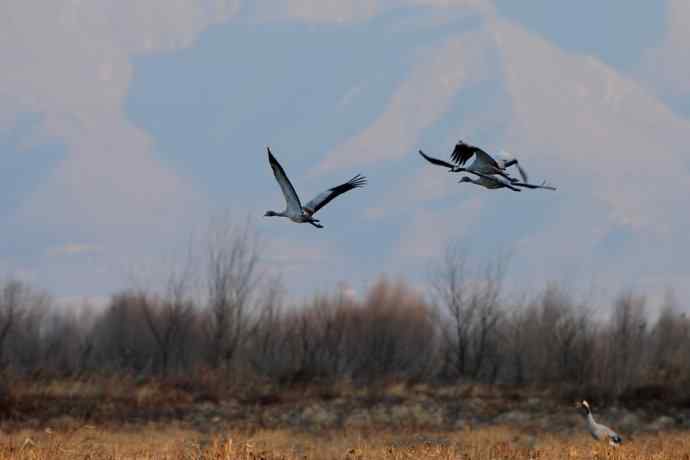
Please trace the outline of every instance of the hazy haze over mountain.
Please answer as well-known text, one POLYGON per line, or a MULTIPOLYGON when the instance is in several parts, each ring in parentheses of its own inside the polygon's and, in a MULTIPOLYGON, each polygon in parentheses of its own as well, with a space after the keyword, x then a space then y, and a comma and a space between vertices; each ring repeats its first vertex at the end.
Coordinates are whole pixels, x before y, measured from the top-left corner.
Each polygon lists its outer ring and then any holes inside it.
POLYGON ((381 272, 404 276, 423 286, 430 260, 439 255, 448 240, 460 240, 478 259, 504 250, 513 253, 510 285, 537 288, 552 278, 585 289, 593 280, 609 294, 627 287, 657 297, 669 286, 683 299, 690 298, 690 215, 687 203, 690 178, 690 6, 682 0, 613 7, 589 0, 575 4, 474 0, 418 0, 148 1, 8 0, 0 22, 0 149, 3 162, 0 179, 0 274, 19 276, 46 288, 59 297, 104 296, 125 285, 138 273, 158 273, 214 215, 230 210, 239 222, 251 215, 270 248, 267 255, 293 294, 302 295, 346 281, 357 289, 381 272), (518 156, 534 181, 550 180, 560 188, 557 192, 491 192, 463 183, 418 158, 417 148, 445 158, 459 137, 493 151, 504 149, 518 156), (360 172, 370 177, 368 188, 349 193, 320 212, 324 231, 261 216, 284 203, 264 155, 268 143, 305 199, 360 172))

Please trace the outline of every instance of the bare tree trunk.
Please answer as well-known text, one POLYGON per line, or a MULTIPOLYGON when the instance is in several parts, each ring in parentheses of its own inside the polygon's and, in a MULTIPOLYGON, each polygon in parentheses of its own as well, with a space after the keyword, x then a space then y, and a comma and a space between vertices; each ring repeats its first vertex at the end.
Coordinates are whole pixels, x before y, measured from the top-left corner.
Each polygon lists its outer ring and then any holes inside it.
POLYGON ((40 326, 40 322, 49 305, 49 297, 45 294, 35 290, 25 283, 15 280, 10 280, 0 284, 0 369, 5 368, 13 357, 21 367, 30 368, 39 365, 40 358, 39 353, 38 331, 40 326), (8 350, 14 350, 14 356, 8 358, 8 350), (29 332, 36 332, 36 335, 29 336, 29 332))
MULTIPOLYGON (((497 258, 492 264, 488 264, 473 280, 467 269, 467 258, 464 252, 455 245, 448 245, 442 261, 433 272, 432 287, 437 301, 450 322, 449 332, 442 335, 446 342, 444 348, 453 351, 453 367, 457 378, 468 376, 477 378, 486 362, 489 348, 498 350, 498 346, 489 342, 496 341, 497 328, 501 313, 499 300, 505 269, 504 258, 497 258)), ((492 351, 495 365, 498 365, 496 351, 492 351)), ((487 369, 490 375, 499 371, 487 369)), ((444 320, 443 315, 439 319, 444 320)))
POLYGON ((260 279, 258 264, 260 252, 259 243, 255 233, 248 221, 242 228, 235 227, 227 223, 218 224, 211 229, 207 253, 207 290, 208 294, 207 323, 210 338, 209 349, 209 362, 214 369, 222 366, 229 367, 237 351, 247 338, 251 329, 250 314, 255 301, 254 295, 260 279))
POLYGON ((0 308, 0 369, 5 367, 4 354, 5 343, 8 336, 21 314, 21 298, 24 287, 22 282, 12 280, 7 282, 1 287, 0 308))
POLYGON ((642 362, 643 343, 646 332, 645 299, 641 297, 636 297, 628 293, 620 296, 615 303, 611 325, 611 346, 613 361, 613 381, 615 394, 619 394, 632 384, 638 383, 639 376, 636 371, 642 367, 637 364, 642 362))
POLYGON ((258 316, 249 334, 248 341, 250 341, 248 359, 254 371, 260 374, 274 376, 282 375, 290 365, 284 358, 290 335, 287 330, 285 316, 282 311, 282 302, 283 288, 279 279, 273 279, 259 303, 258 316))
POLYGON ((476 325, 475 358, 473 377, 478 379, 487 360, 488 362, 489 348, 498 348, 492 345, 497 341, 497 327, 502 315, 502 311, 499 302, 506 267, 503 258, 499 258, 486 265, 483 275, 472 297, 472 303, 477 311, 478 320, 476 325))
MULTIPOLYGON (((456 246, 447 246, 443 259, 439 266, 434 270, 432 282, 434 293, 441 306, 444 313, 449 316, 451 324, 449 328, 442 326, 444 332, 443 337, 445 341, 444 348, 453 356, 451 367, 456 377, 462 377, 466 371, 466 360, 470 329, 473 322, 475 310, 467 301, 466 284, 467 280, 466 269, 466 255, 456 246)), ((439 315, 439 320, 444 322, 443 315, 439 315)))
POLYGON ((178 364, 185 351, 186 337, 191 326, 194 304, 189 295, 190 271, 190 262, 188 261, 184 270, 178 274, 174 273, 170 275, 166 292, 163 300, 153 299, 143 294, 138 295, 138 300, 147 325, 156 342, 160 358, 159 371, 164 377, 170 371, 172 354, 176 351, 178 358, 178 364))

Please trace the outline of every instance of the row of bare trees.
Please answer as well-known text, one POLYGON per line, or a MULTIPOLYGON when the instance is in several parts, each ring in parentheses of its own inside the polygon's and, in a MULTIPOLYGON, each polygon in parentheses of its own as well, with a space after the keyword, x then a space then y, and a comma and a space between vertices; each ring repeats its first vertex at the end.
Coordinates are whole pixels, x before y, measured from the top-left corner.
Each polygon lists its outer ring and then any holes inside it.
POLYGON ((345 379, 363 383, 392 378, 418 381, 593 385, 615 395, 646 385, 685 385, 690 382, 690 321, 669 293, 659 315, 650 321, 644 297, 625 291, 611 305, 599 308, 552 283, 531 297, 507 299, 503 288, 508 260, 502 257, 483 264, 476 264, 463 251, 451 246, 433 270, 428 294, 420 292, 401 280, 378 279, 361 298, 354 298, 342 289, 330 295, 318 295, 302 306, 286 305, 282 284, 263 275, 261 267, 261 245, 250 225, 237 227, 220 225, 210 236, 201 264, 188 263, 169 277, 162 290, 131 289, 113 295, 105 309, 55 307, 47 294, 15 279, 0 283, 0 367, 4 372, 79 375, 98 373, 193 376, 202 367, 227 373, 228 378, 252 376, 282 383, 345 379))

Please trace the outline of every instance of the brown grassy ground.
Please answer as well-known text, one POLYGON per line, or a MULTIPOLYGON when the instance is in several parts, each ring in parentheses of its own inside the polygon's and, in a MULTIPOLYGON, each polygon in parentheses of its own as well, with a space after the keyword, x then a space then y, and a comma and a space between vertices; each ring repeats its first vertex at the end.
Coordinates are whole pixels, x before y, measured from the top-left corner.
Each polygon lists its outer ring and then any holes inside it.
POLYGON ((455 432, 429 433, 410 431, 345 430, 311 433, 282 430, 261 430, 254 432, 229 432, 222 435, 205 435, 197 431, 183 429, 169 425, 151 425, 144 427, 98 427, 87 425, 59 431, 47 430, 21 430, 8 435, 0 435, 0 460, 18 459, 35 460, 87 459, 95 460, 106 459, 236 459, 240 460, 277 459, 453 459, 472 460, 565 459, 690 460, 690 435, 681 433, 662 435, 645 435, 630 440, 618 449, 596 443, 587 436, 560 437, 553 435, 538 437, 523 434, 514 429, 498 427, 455 432))
POLYGON ((549 390, 472 385, 438 387, 390 382, 386 385, 361 387, 346 383, 278 387, 256 384, 242 388, 225 386, 224 380, 209 375, 193 381, 140 380, 135 378, 33 379, 7 379, 0 390, 0 460, 13 459, 49 460, 72 459, 366 459, 460 459, 464 460, 573 459, 627 459, 690 460, 690 433, 683 421, 688 409, 667 407, 652 409, 602 409, 600 418, 620 430, 627 442, 617 450, 595 442, 584 432, 584 419, 569 403, 549 390))

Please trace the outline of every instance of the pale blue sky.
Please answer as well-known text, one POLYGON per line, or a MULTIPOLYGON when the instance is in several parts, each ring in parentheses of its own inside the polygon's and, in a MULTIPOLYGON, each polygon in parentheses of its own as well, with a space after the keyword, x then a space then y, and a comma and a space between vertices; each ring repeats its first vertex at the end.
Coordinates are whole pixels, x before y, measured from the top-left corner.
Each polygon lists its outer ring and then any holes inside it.
POLYGON ((0 34, 0 61, 8 72, 0 77, 0 146, 4 163, 0 179, 0 219, 5 237, 0 245, 0 275, 24 277, 60 297, 103 296, 162 269, 212 217, 229 210, 239 220, 253 217, 269 249, 266 259, 296 297, 346 281, 359 290, 380 273, 404 276, 424 289, 429 265, 451 239, 467 246, 478 260, 506 250, 513 254, 510 282, 513 289, 536 289, 550 279, 586 289, 593 279, 606 295, 628 287, 656 298, 668 286, 690 299, 689 218, 682 210, 690 181, 690 47, 690 9, 680 0, 661 2, 525 2, 477 0, 355 0, 191 1, 183 3, 96 0, 88 4, 56 0, 47 12, 39 1, 10 0, 0 34), (504 149, 519 156, 535 182, 546 179, 559 186, 559 191, 511 193, 458 184, 441 169, 426 165, 415 153, 420 148, 444 158, 460 137, 493 151, 504 149), (262 217, 265 210, 282 208, 283 201, 265 158, 268 143, 305 199, 360 172, 369 177, 369 185, 336 200, 319 214, 325 230, 262 217))
POLYGON ((662 2, 632 2, 621 0, 611 0, 604 2, 593 0, 585 0, 578 2, 563 2, 544 0, 534 0, 527 2, 517 2, 509 0, 499 0, 495 2, 500 13, 548 39, 565 51, 591 55, 621 70, 632 71, 639 65, 641 54, 648 48, 659 44, 664 36, 666 11, 662 2))

